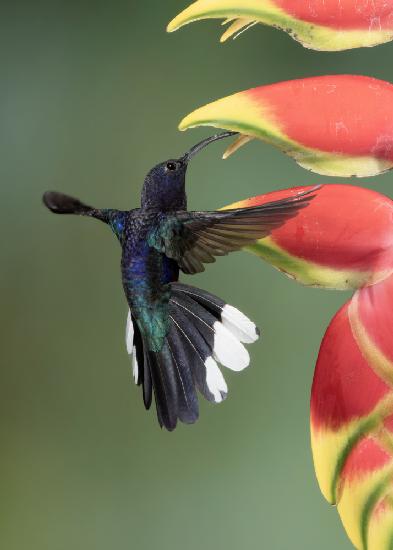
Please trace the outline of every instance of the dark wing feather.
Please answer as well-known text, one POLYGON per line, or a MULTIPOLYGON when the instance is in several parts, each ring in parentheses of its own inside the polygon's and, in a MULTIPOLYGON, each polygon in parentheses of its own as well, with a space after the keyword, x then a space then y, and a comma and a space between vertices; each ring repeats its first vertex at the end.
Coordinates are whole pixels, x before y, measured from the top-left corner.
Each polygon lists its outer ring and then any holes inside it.
POLYGON ((232 251, 236 251, 262 238, 294 216, 312 200, 320 185, 309 190, 287 198, 252 207, 209 212, 177 212, 164 217, 161 223, 151 236, 148 242, 153 246, 177 261, 183 272, 193 274, 204 271, 204 264, 215 262, 215 257, 226 255, 232 251))

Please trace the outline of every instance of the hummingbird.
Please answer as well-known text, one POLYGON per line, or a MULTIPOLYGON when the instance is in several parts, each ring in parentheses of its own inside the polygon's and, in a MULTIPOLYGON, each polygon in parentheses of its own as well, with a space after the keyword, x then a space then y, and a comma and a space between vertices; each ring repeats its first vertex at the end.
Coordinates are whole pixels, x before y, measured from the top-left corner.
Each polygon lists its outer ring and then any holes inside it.
POLYGON ((294 216, 312 200, 318 187, 289 197, 257 206, 214 211, 188 211, 185 185, 187 169, 192 158, 213 142, 232 136, 236 132, 223 132, 203 140, 179 158, 168 160, 157 165, 147 174, 142 188, 140 208, 124 210, 93 208, 72 197, 53 191, 46 192, 43 197, 44 205, 55 214, 74 214, 97 219, 109 226, 121 245, 121 271, 123 288, 129 309, 126 326, 126 345, 132 366, 135 383, 141 387, 145 409, 150 409, 154 397, 159 425, 172 432, 179 421, 188 424, 195 423, 199 416, 198 392, 211 402, 220 404, 227 396, 228 388, 219 364, 234 371, 242 371, 250 364, 250 356, 244 345, 254 343, 260 334, 255 324, 239 310, 211 293, 178 281, 180 272, 191 275, 204 271, 205 265, 214 262, 216 258, 241 249, 262 238, 294 216))

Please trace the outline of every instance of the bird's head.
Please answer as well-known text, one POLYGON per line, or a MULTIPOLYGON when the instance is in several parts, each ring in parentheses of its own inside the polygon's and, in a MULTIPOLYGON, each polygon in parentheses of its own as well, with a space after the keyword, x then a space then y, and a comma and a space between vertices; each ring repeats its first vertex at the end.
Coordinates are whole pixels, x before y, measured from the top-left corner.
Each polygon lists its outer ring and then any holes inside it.
POLYGON ((186 207, 185 179, 188 165, 191 159, 198 153, 208 145, 214 142, 236 134, 236 132, 224 132, 205 139, 193 147, 181 157, 177 159, 170 159, 155 166, 146 176, 142 192, 142 199, 141 204, 142 208, 156 208, 162 210, 181 209, 186 207))

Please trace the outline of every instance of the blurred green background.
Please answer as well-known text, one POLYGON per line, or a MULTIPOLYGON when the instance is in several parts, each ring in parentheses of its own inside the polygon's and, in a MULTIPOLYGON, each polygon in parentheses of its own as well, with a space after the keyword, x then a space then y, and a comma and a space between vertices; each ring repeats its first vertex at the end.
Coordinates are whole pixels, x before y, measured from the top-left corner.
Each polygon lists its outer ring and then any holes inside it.
MULTIPOLYGON (((220 47, 218 21, 196 24, 173 35, 165 34, 166 23, 186 4, 186 0, 64 1, 2 1, 0 22, 1 94, 1 318, 2 361, 0 391, 1 457, 0 548, 7 550, 113 550, 169 550, 215 548, 327 550, 351 548, 335 511, 322 498, 314 476, 309 441, 308 418, 309 391, 320 341, 329 320, 348 295, 302 288, 250 255, 242 252, 220 260, 191 282, 216 293, 248 313, 263 329, 263 339, 251 348, 252 368, 241 375, 226 372, 231 397, 220 407, 201 402, 201 420, 192 427, 180 426, 172 435, 159 430, 154 412, 145 413, 139 391, 134 387, 124 344, 126 308, 120 281, 118 244, 105 226, 85 219, 52 217, 41 205, 41 194, 48 189, 62 190, 100 207, 137 207, 144 174, 157 162, 180 154, 210 132, 206 129, 180 134, 176 125, 187 112, 206 102, 248 87, 280 80, 329 73, 362 73, 393 81, 392 45, 334 54, 307 51, 282 32, 258 26, 235 41, 220 47)), ((274 189, 329 180, 306 172, 271 147, 254 142, 226 162, 220 160, 223 144, 214 145, 192 163, 188 178, 190 208, 210 209, 274 189)), ((371 180, 350 181, 391 193, 393 173, 371 180)))

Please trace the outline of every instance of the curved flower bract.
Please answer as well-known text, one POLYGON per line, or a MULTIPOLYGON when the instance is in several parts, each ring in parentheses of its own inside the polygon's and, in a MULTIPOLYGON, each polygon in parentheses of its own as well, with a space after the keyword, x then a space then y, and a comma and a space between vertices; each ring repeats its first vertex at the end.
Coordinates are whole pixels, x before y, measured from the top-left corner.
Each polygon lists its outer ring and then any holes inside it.
POLYGON ((393 300, 393 275, 378 284, 359 290, 334 318, 329 327, 321 346, 313 383, 311 402, 311 428, 314 463, 321 490, 330 503, 336 504, 345 528, 355 547, 361 550, 390 550, 393 540, 393 502, 391 493, 393 481, 393 300))
POLYGON ((332 75, 287 81, 255 88, 228 96, 201 107, 184 118, 178 127, 182 130, 202 126, 211 126, 239 132, 241 136, 227 152, 226 157, 249 140, 256 138, 275 146, 293 158, 302 167, 323 175, 346 177, 376 175, 393 168, 393 84, 369 77, 353 75, 332 75))
POLYGON ((257 22, 282 29, 306 47, 318 50, 335 51, 361 47, 369 47, 393 40, 393 0, 387 0, 310 0, 196 0, 169 23, 167 30, 172 32, 189 23, 203 19, 225 19, 224 23, 231 23, 221 38, 222 42, 233 36, 235 37, 241 32, 257 22))
MULTIPOLYGON (((321 491, 329 502, 336 506, 349 537, 358 550, 391 550, 393 543, 393 277, 393 200, 379 193, 355 186, 334 184, 322 186, 309 204, 283 225, 248 249, 303 284, 339 289, 351 288, 358 289, 331 321, 321 345, 313 382, 311 400, 311 435, 314 464, 321 491)), ((254 206, 296 194, 310 187, 300 187, 269 193, 234 204, 227 208, 254 206)))
MULTIPOLYGON (((249 250, 299 282, 306 285, 338 289, 354 289, 373 284, 386 278, 393 272, 393 202, 387 197, 371 190, 343 184, 330 184, 322 187, 312 201, 294 217, 249 248, 249 250)), ((254 206, 289 196, 311 188, 310 186, 277 191, 252 198, 231 205, 225 208, 254 206)))

